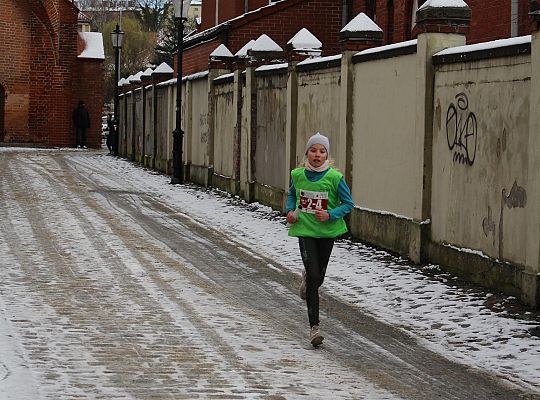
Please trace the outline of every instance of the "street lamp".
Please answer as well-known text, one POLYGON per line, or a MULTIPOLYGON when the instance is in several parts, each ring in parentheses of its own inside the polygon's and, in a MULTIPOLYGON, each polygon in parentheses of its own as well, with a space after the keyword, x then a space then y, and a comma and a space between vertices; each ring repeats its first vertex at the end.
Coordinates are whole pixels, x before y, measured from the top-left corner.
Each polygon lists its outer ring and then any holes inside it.
POLYGON ((118 155, 119 144, 118 125, 118 105, 119 101, 118 88, 118 83, 120 79, 119 74, 119 66, 120 60, 119 56, 120 50, 122 46, 122 42, 124 33, 120 28, 120 27, 117 23, 115 30, 111 33, 112 45, 114 49, 115 53, 115 60, 114 95, 114 137, 113 135, 114 140, 113 144, 114 148, 113 150, 115 155, 118 155))
POLYGON ((181 126, 181 109, 182 89, 181 87, 182 83, 183 39, 184 23, 187 18, 187 13, 190 6, 191 0, 174 0, 174 8, 177 31, 177 41, 178 45, 177 49, 177 70, 176 93, 176 128, 173 132, 173 173, 170 184, 178 184, 183 182, 183 168, 182 151, 183 133, 181 126))

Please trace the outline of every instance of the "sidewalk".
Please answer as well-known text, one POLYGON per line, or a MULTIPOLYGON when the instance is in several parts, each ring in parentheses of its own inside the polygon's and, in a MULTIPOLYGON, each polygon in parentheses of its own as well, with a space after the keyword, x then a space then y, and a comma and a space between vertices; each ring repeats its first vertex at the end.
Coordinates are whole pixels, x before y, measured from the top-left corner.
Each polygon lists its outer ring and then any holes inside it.
MULTIPOLYGON (((415 336, 427 347, 455 361, 490 371, 519 384, 536 389, 540 394, 540 313, 528 311, 520 306, 515 298, 491 292, 463 282, 434 265, 417 266, 404 259, 351 240, 342 240, 337 243, 332 256, 323 288, 325 293, 374 316, 380 320, 401 327, 415 336)), ((230 238, 236 240, 273 259, 278 265, 300 274, 302 264, 296 240, 287 236, 285 218, 268 207, 256 203, 248 204, 237 197, 214 189, 205 189, 192 184, 169 186, 169 177, 155 174, 125 161, 107 159, 107 168, 115 169, 119 172, 128 171, 130 176, 137 177, 133 183, 148 192, 159 196, 180 207, 182 211, 199 223, 212 226, 230 238)))
MULTIPOLYGON (((172 186, 169 178, 98 151, 66 150, 47 151, 19 149, 10 154, 0 148, 0 161, 5 165, 0 183, 0 312, 0 356, 0 394, 9 392, 8 383, 16 385, 26 399, 54 398, 56 393, 79 393, 88 384, 105 398, 152 398, 150 394, 173 388, 188 398, 208 398, 237 393, 239 398, 259 398, 264 395, 289 394, 283 398, 296 398, 307 395, 349 399, 416 399, 414 390, 429 389, 440 394, 453 384, 462 395, 448 392, 447 399, 465 399, 473 381, 486 385, 486 375, 498 375, 497 386, 509 381, 528 393, 527 399, 540 398, 540 338, 535 335, 540 324, 539 314, 525 311, 512 299, 466 285, 432 265, 417 267, 406 260, 347 239, 337 242, 322 291, 321 321, 329 336, 321 352, 305 346, 308 327, 305 306, 296 294, 302 266, 296 239, 287 237, 284 217, 267 207, 244 202, 235 196, 189 184, 172 186), (50 396, 39 396, 39 390, 50 391, 50 396), (50 386, 41 390, 42 379, 50 386), (163 381, 165 386, 148 386, 163 381), (272 341, 262 340, 270 333, 272 341)), ((490 399, 484 392, 475 399, 490 399)))

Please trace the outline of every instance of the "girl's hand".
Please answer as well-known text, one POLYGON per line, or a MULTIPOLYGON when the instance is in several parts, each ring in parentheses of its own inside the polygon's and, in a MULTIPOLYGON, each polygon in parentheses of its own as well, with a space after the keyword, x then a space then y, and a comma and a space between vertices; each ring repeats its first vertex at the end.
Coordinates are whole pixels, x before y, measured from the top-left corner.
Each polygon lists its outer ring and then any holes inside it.
POLYGON ((322 222, 326 221, 330 219, 330 217, 329 213, 325 210, 317 209, 315 212, 315 216, 318 221, 322 222))
POLYGON ((287 219, 287 223, 292 224, 296 222, 297 220, 294 216, 293 211, 288 211, 286 219, 287 219))

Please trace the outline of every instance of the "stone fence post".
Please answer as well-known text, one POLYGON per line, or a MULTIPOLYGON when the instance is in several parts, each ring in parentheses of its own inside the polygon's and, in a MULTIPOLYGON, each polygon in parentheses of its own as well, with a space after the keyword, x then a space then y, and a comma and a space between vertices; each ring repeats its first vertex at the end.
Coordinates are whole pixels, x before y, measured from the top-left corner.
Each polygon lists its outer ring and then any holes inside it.
POLYGON ((339 136, 344 139, 345 167, 344 176, 347 183, 352 191, 352 152, 354 136, 352 130, 352 121, 354 93, 353 92, 353 67, 352 58, 355 53, 370 48, 376 47, 382 45, 383 31, 366 14, 360 13, 344 27, 340 33, 340 42, 342 51, 341 68, 341 76, 340 117, 339 136))
POLYGON ((265 35, 261 35, 247 52, 249 59, 246 67, 245 76, 246 81, 245 86, 245 94, 244 101, 247 102, 245 110, 246 112, 246 126, 243 130, 246 134, 241 136, 241 153, 242 153, 240 169, 240 191, 243 195, 244 200, 251 203, 255 198, 255 183, 256 179, 255 162, 257 143, 257 85, 255 73, 256 68, 265 64, 274 64, 282 61, 284 57, 284 51, 275 42, 265 35))
POLYGON ((232 57, 230 60, 226 57, 211 57, 209 59, 208 90, 208 135, 206 160, 208 168, 208 173, 205 177, 205 186, 210 186, 212 183, 212 179, 214 172, 214 157, 215 151, 214 147, 215 125, 215 112, 216 98, 214 84, 214 79, 224 74, 229 73, 232 67, 232 57))
MULTIPOLYGON (((466 39, 465 35, 468 31, 472 12, 465 2, 458 0, 455 6, 449 7, 432 6, 428 4, 419 8, 416 15, 417 23, 414 31, 418 33, 417 52, 417 72, 416 101, 415 124, 418 135, 423 138, 423 145, 424 153, 418 156, 423 158, 423 167, 422 204, 421 221, 431 220, 432 163, 433 105, 435 71, 432 62, 432 56, 437 52, 447 48, 465 45, 466 39)), ((426 256, 422 253, 426 250, 429 239, 429 232, 430 224, 421 224, 416 235, 411 235, 410 252, 409 257, 415 262, 421 262, 426 256)))
MULTIPOLYGON (((529 148, 527 192, 527 207, 531 208, 528 214, 532 218, 528 222, 526 264, 532 267, 530 271, 524 271, 523 282, 523 292, 527 303, 540 309, 540 171, 540 115, 537 110, 540 103, 540 33, 538 30, 532 34, 531 53, 531 90, 529 102, 529 148)), ((540 22, 540 4, 536 1, 531 1, 530 14, 537 23, 537 29, 540 22)))
MULTIPOLYGON (((152 137, 153 138, 151 143, 152 147, 152 151, 151 168, 156 170, 157 166, 158 138, 157 120, 158 116, 157 109, 157 86, 158 84, 167 80, 172 79, 174 70, 170 66, 165 63, 161 63, 151 74, 152 80, 153 106, 152 125, 151 129, 152 137)), ((168 171, 168 166, 162 166, 164 170, 168 171)))

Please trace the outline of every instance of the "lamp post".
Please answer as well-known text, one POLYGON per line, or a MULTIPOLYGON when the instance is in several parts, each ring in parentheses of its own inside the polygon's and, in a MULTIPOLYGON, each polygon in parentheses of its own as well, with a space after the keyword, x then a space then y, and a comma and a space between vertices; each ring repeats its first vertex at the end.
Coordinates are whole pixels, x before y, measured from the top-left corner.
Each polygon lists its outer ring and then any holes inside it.
POLYGON ((122 46, 122 42, 124 33, 120 28, 120 27, 117 23, 115 30, 111 33, 112 45, 114 49, 115 55, 115 66, 114 89, 114 135, 113 150, 115 155, 118 155, 119 144, 118 125, 119 120, 118 119, 119 98, 118 89, 119 76, 120 50, 122 46))
POLYGON ((182 89, 182 83, 183 39, 184 23, 187 18, 187 13, 190 6, 191 0, 174 0, 174 8, 177 33, 177 70, 176 93, 176 127, 173 133, 173 173, 170 184, 179 184, 183 182, 183 164, 182 155, 183 135, 184 133, 181 127, 181 111, 182 89))

